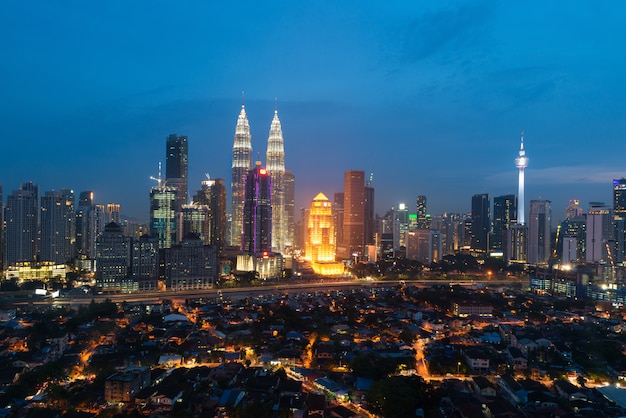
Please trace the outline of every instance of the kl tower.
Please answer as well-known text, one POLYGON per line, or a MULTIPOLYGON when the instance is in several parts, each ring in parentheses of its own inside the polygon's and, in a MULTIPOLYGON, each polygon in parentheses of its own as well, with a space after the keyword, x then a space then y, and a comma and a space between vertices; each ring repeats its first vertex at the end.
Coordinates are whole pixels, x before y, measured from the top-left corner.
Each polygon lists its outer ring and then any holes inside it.
POLYGON ((528 163, 528 158, 525 154, 524 145, 524 133, 522 130, 521 137, 521 144, 518 157, 516 157, 515 162, 516 165, 519 170, 518 191, 518 205, 517 222, 520 226, 525 224, 524 201, 524 170, 528 163))

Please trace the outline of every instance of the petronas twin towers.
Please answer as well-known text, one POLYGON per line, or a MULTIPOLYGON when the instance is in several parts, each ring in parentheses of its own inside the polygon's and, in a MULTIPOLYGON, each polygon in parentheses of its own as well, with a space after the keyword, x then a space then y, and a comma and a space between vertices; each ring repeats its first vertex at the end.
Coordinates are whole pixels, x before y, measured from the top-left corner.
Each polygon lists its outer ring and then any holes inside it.
MULTIPOLYGON (((271 180, 272 236, 272 251, 283 253, 288 237, 287 215, 285 208, 285 176, 284 143, 281 125, 276 109, 270 126, 266 156, 266 168, 271 180)), ((230 244, 234 246, 241 246, 244 221, 245 183, 249 171, 253 169, 252 158, 252 150, 250 128, 244 105, 242 104, 235 131, 232 164, 232 181, 231 185, 232 199, 231 213, 232 211, 230 244)))

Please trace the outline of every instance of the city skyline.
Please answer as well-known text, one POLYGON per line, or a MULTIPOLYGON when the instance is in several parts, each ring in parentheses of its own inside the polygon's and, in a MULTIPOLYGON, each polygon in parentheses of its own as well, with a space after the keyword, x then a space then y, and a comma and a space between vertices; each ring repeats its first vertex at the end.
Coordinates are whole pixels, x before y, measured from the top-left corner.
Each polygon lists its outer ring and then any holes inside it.
POLYGON ((246 109, 250 124, 253 158, 264 153, 268 127, 277 106, 285 139, 285 165, 296 177, 296 207, 306 207, 320 191, 329 196, 341 190, 344 170, 362 170, 374 174, 376 212, 381 216, 391 207, 405 202, 413 213, 416 195, 428 196, 428 213, 469 212, 473 194, 489 193, 491 197, 516 193, 518 173, 514 161, 522 128, 531 160, 525 172, 525 204, 534 199, 551 200, 554 224, 563 217, 570 199, 579 199, 584 210, 590 200, 611 203, 612 180, 626 176, 623 160, 626 144, 622 139, 626 121, 621 103, 625 88, 621 79, 626 59, 619 51, 626 31, 621 25, 626 9, 621 3, 548 5, 538 2, 523 5, 480 2, 381 5, 366 2, 325 5, 278 3, 268 5, 244 2, 234 6, 191 2, 184 7, 142 2, 132 3, 84 4, 62 7, 41 2, 32 7, 11 1, 6 9, 11 18, 0 30, 7 42, 6 59, 0 66, 5 96, 0 112, 5 142, 1 160, 4 196, 30 180, 44 191, 71 188, 76 193, 93 189, 97 203, 120 202, 122 214, 147 221, 152 176, 160 160, 164 164, 163 141, 171 133, 189 137, 189 191, 198 190, 206 172, 213 178, 230 179, 230 156, 241 91, 246 90, 246 109))

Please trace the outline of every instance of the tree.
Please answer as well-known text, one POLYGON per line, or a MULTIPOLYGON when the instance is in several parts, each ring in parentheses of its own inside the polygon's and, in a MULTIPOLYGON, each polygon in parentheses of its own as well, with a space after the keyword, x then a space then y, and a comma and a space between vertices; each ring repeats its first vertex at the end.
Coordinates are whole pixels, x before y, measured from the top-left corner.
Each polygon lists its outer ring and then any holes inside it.
POLYGON ((387 418, 403 418, 414 416, 417 409, 422 408, 425 412, 425 416, 434 416, 435 411, 441 400, 441 394, 440 389, 436 389, 431 385, 427 384, 420 376, 391 376, 374 383, 366 395, 366 399, 376 413, 379 413, 387 418))

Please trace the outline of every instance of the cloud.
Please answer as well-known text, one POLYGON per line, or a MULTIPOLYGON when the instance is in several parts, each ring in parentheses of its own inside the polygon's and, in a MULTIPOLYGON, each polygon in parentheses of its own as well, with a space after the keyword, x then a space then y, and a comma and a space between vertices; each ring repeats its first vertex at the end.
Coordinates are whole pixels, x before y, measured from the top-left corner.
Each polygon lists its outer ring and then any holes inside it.
MULTIPOLYGON (((406 28, 400 58, 408 62, 418 62, 436 56, 444 57, 446 61, 468 47, 474 45, 482 32, 481 28, 491 13, 489 8, 481 2, 462 5, 453 9, 440 10, 426 13, 409 22, 406 28)), ((464 62, 467 55, 463 53, 459 58, 464 62)))
MULTIPOLYGON (((622 169, 612 169, 605 166, 585 165, 575 166, 564 166, 530 170, 525 173, 527 184, 558 185, 590 185, 594 184, 605 185, 609 183, 614 179, 622 178, 626 176, 626 172, 622 169)), ((504 179, 510 178, 510 171, 505 173, 496 173, 489 176, 485 179, 492 184, 499 184, 504 179)))

